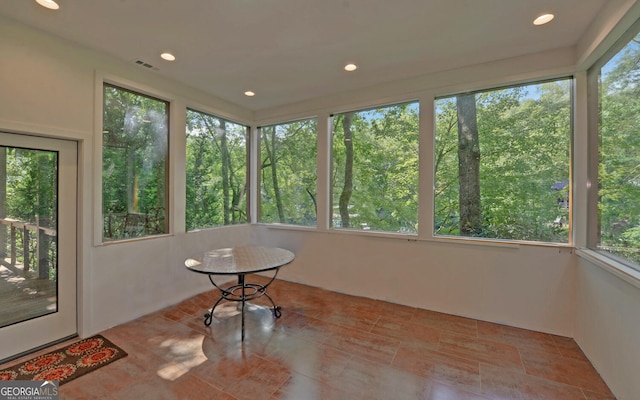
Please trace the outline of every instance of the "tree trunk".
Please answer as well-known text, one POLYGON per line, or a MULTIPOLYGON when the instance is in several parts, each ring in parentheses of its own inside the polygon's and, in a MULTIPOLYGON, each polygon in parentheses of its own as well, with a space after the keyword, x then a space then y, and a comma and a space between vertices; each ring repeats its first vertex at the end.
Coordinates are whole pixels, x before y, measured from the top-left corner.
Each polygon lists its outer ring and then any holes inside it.
POLYGON ((127 190, 127 213, 135 213, 138 211, 137 206, 137 177, 135 165, 135 158, 136 160, 135 150, 128 147, 125 151, 126 151, 127 174, 126 180, 127 190))
MULTIPOLYGON (((244 182, 237 186, 238 189, 233 192, 235 192, 234 197, 234 203, 233 207, 234 211, 233 216, 234 216, 233 221, 234 224, 239 222, 241 217, 246 214, 245 210, 240 209, 239 207, 245 195, 246 191, 246 185, 244 182)), ((244 218, 243 221, 247 221, 244 218)))
POLYGON ((229 164, 230 158, 228 149, 225 120, 220 120, 221 138, 222 178, 223 202, 223 207, 224 225, 230 225, 230 220, 231 209, 230 206, 230 181, 229 164))
POLYGON ((275 127, 270 127, 271 145, 269 143, 269 136, 267 132, 267 128, 263 128, 263 138, 265 141, 265 149, 267 150, 267 154, 270 160, 272 183, 280 223, 285 223, 285 219, 281 195, 279 188, 277 172, 276 151, 276 132, 275 127))
POLYGON ((350 223, 349 210, 348 208, 353 189, 353 161, 354 155, 352 135, 351 127, 353 116, 353 112, 344 114, 342 123, 343 125, 345 152, 344 184, 339 201, 339 209, 343 228, 350 228, 350 223))
POLYGON ((479 177, 480 157, 479 138, 477 122, 475 94, 457 96, 458 132, 459 186, 460 230, 460 234, 464 236, 476 236, 482 233, 482 223, 480 199, 480 182, 479 177))
POLYGON ((231 192, 230 196, 231 202, 230 206, 231 220, 231 224, 236 224, 239 220, 239 214, 241 211, 239 208, 240 201, 241 201, 244 194, 244 186, 242 182, 238 182, 233 163, 231 159, 231 155, 229 153, 229 184, 231 192))
POLYGON ((192 179, 193 189, 192 219, 190 228, 200 228, 204 217, 206 208, 205 205, 205 200, 207 195, 203 183, 203 160, 206 150, 207 141, 201 136, 195 136, 195 142, 197 147, 194 150, 194 163, 192 179))

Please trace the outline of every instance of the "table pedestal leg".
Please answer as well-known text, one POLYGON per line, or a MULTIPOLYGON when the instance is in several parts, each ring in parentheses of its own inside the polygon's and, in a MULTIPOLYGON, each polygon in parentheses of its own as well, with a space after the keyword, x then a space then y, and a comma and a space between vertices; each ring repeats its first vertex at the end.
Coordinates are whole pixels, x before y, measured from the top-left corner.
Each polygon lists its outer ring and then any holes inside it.
POLYGON ((239 275, 238 278, 238 285, 240 285, 242 289, 241 300, 242 307, 241 310, 241 341, 244 341, 245 333, 245 310, 246 294, 245 289, 246 291, 245 280, 245 275, 239 275))
POLYGON ((238 274, 238 284, 223 288, 217 285, 213 279, 211 274, 209 274, 209 279, 215 288, 221 291, 221 297, 216 301, 211 310, 204 315, 204 322, 205 326, 210 326, 212 322, 214 310, 221 301, 224 300, 235 302, 240 302, 241 320, 241 340, 244 341, 245 335, 245 314, 246 302, 266 295, 273 307, 274 318, 281 318, 281 306, 277 306, 271 297, 266 291, 267 287, 275 280, 278 270, 277 268, 275 273, 271 280, 265 284, 251 283, 247 284, 245 278, 247 274, 238 274), (249 294, 246 293, 249 288, 249 294))

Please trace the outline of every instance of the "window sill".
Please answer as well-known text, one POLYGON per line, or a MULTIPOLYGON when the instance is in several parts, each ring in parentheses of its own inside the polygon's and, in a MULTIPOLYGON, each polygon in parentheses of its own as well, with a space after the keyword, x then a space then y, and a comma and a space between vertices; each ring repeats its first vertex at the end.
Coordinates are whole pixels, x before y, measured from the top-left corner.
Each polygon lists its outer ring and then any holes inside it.
POLYGON ((271 223, 267 223, 259 222, 252 225, 257 226, 264 227, 270 229, 284 230, 305 231, 313 232, 318 231, 317 226, 311 226, 293 225, 289 224, 271 223))
POLYGON ((100 243, 97 247, 104 246, 109 246, 127 243, 143 241, 152 240, 156 239, 170 237, 174 235, 170 233, 165 234, 151 235, 147 236, 121 239, 105 242, 100 243))
MULTIPOLYGON (((517 242, 495 239, 465 237, 445 236, 435 236, 424 241, 439 243, 462 245, 493 247, 516 249, 523 245, 530 245, 535 242, 517 242)), ((544 243, 534 243, 538 246, 544 246, 544 243)))
POLYGON ((238 227, 245 227, 249 225, 249 223, 244 222, 246 223, 241 223, 225 225, 221 225, 208 227, 196 228, 189 230, 188 230, 184 233, 188 235, 191 234, 195 234, 203 232, 219 230, 227 228, 238 227))
POLYGON ((602 269, 614 275, 628 283, 640 289, 640 272, 624 264, 593 250, 587 249, 578 249, 576 252, 577 256, 582 258, 592 263, 602 269))
POLYGON ((256 223, 255 226, 264 227, 268 229, 283 230, 298 231, 313 232, 318 233, 343 235, 365 237, 371 237, 406 240, 411 241, 416 241, 421 240, 414 234, 408 234, 378 231, 366 231, 351 229, 342 229, 330 228, 326 230, 321 230, 315 226, 305 226, 269 223, 256 223))
POLYGON ((526 246, 566 249, 573 250, 574 248, 571 244, 565 243, 540 242, 530 241, 514 241, 494 239, 446 236, 420 237, 415 234, 387 232, 379 231, 366 231, 351 229, 341 229, 331 228, 327 230, 320 230, 314 226, 303 226, 282 224, 262 223, 257 223, 253 225, 264 227, 268 229, 325 233, 337 235, 380 238, 396 240, 401 240, 413 242, 424 242, 434 244, 439 244, 463 246, 471 246, 494 247, 516 249, 526 246))

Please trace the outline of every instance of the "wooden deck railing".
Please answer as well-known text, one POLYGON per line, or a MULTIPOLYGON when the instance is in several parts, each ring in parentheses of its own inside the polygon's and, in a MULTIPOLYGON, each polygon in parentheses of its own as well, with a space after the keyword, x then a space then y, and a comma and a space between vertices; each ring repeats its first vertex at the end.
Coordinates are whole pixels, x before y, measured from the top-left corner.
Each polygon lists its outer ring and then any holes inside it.
POLYGON ((37 241, 35 246, 37 257, 36 266, 38 273, 38 279, 49 279, 49 268, 51 263, 50 256, 50 251, 53 245, 57 244, 57 230, 41 226, 36 223, 25 222, 10 218, 0 219, 0 224, 7 226, 10 230, 8 235, 4 231, 0 236, 0 253, 4 256, 10 255, 10 265, 15 267, 18 263, 18 256, 21 255, 23 259, 23 274, 27 274, 31 267, 30 255, 32 247, 32 240, 37 241), (7 255, 7 245, 11 247, 7 255))
POLYGON ((152 208, 146 213, 139 213, 135 212, 123 213, 109 213, 104 216, 103 237, 106 240, 114 240, 138 237, 159 234, 166 232, 164 225, 164 208, 152 208))

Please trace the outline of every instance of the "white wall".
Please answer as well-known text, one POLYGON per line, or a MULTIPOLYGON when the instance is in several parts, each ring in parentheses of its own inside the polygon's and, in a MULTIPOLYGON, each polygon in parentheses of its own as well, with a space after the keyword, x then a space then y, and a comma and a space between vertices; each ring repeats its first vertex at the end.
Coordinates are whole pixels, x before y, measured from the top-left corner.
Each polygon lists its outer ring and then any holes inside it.
POLYGON ((397 238, 373 237, 335 232, 327 233, 256 226, 252 232, 252 243, 264 243, 287 248, 295 252, 296 258, 292 264, 282 269, 279 276, 285 279, 342 292, 458 315, 567 336, 573 336, 574 284, 575 259, 570 249, 512 245, 461 244, 441 241, 420 241, 397 238))
POLYGON ((637 378, 640 370, 640 279, 625 280, 595 262, 581 257, 578 262, 577 277, 577 303, 575 339, 619 400, 635 400, 640 398, 640 382, 637 378))
POLYGON ((179 234, 152 239, 134 241, 95 247, 92 251, 92 265, 83 268, 91 274, 86 284, 89 294, 84 298, 91 303, 89 311, 83 314, 83 324, 89 332, 98 332, 107 328, 158 310, 201 292, 213 289, 206 276, 187 271, 184 265, 184 260, 191 255, 212 247, 228 247, 249 242, 250 225, 242 225, 228 228, 179 234))

